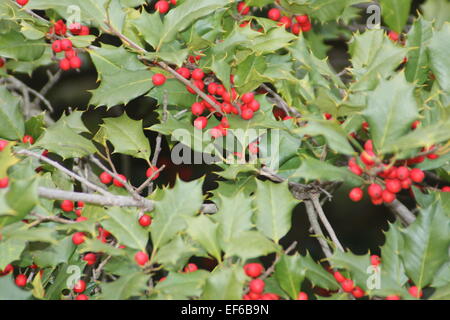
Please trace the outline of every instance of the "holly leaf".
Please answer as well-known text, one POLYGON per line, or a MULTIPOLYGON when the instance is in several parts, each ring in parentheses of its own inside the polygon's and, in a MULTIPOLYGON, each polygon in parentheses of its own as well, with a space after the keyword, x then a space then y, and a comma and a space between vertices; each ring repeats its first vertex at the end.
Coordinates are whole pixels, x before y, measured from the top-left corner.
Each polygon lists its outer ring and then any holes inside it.
POLYGON ((300 257, 298 254, 292 255, 294 256, 283 255, 280 259, 275 266, 275 271, 274 275, 279 283, 281 287, 290 297, 293 300, 297 299, 298 294, 301 290, 301 285, 305 276, 305 272, 299 267, 300 261, 300 257))

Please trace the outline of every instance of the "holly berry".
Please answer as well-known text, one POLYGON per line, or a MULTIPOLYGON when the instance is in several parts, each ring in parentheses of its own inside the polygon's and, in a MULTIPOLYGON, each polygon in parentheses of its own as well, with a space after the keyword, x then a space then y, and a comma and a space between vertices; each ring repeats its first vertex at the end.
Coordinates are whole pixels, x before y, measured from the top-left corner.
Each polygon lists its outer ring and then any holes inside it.
MULTIPOLYGON (((122 182, 117 179, 113 179, 113 183, 116 187, 120 187, 119 188, 124 186, 122 182)), ((127 179, 125 175, 119 174, 117 175, 121 180, 126 181, 127 181, 127 179)))
POLYGON ((377 255, 371 255, 370 259, 372 267, 373 266, 378 266, 381 262, 380 257, 377 255))
POLYGON ((82 64, 82 61, 78 56, 74 56, 69 59, 70 67, 73 69, 77 69, 81 68, 82 64))
POLYGON ((69 27, 69 31, 74 35, 79 35, 81 31, 82 25, 79 23, 72 23, 69 27))
POLYGON ((156 11, 158 11, 162 14, 164 14, 168 12, 170 7, 169 3, 167 1, 161 0, 156 2, 154 7, 156 11))
POLYGON ((183 67, 178 69, 177 68, 177 73, 178 73, 183 77, 186 79, 189 79, 191 76, 191 71, 190 73, 189 69, 183 67))
POLYGON ((62 46, 61 40, 55 40, 52 44, 52 50, 56 53, 62 52, 63 51, 62 46))
POLYGON ((268 11, 268 18, 274 21, 278 21, 281 17, 281 12, 280 10, 276 8, 273 8, 268 11))
POLYGON ((303 292, 299 292, 297 299, 298 300, 308 300, 308 296, 307 294, 303 292))
POLYGON ((417 286, 414 286, 410 287, 408 291, 410 294, 412 296, 416 298, 420 298, 424 295, 423 294, 422 290, 419 290, 417 286))
POLYGON ((391 203, 396 199, 396 195, 388 190, 384 190, 382 194, 382 198, 385 203, 391 203))
POLYGON ((345 281, 346 279, 340 272, 336 271, 333 275, 337 282, 341 283, 345 281))
POLYGON ((242 119, 247 120, 248 120, 252 119, 254 114, 253 110, 249 109, 251 108, 247 108, 243 110, 242 109, 241 115, 242 119))
POLYGON ((149 260, 147 253, 140 251, 135 254, 134 258, 137 264, 142 266, 146 264, 149 260))
POLYGON ((286 29, 287 29, 291 27, 291 20, 290 18, 286 16, 282 16, 279 20, 278 26, 283 26, 283 24, 286 29))
POLYGON ((5 64, 6 63, 5 59, 4 59, 0 57, 0 68, 2 68, 5 64))
POLYGON ((82 244, 85 240, 85 236, 83 232, 78 232, 74 234, 73 234, 72 238, 72 242, 76 245, 78 245, 82 244))
POLYGON ((88 296, 87 296, 84 294, 80 294, 76 296, 75 300, 89 300, 88 296))
POLYGON ((79 217, 75 220, 77 222, 81 222, 86 221, 89 219, 86 217, 81 216, 79 217))
POLYGON ((373 198, 378 199, 382 197, 383 188, 378 184, 374 183, 368 187, 368 193, 371 198, 373 198))
POLYGON ((17 4, 22 5, 20 6, 25 6, 29 1, 30 0, 16 0, 17 4))
POLYGON ((70 50, 65 51, 65 58, 69 59, 70 62, 70 59, 76 56, 77 54, 75 50, 72 49, 70 50))
POLYGON ((341 284, 343 291, 349 293, 353 291, 354 287, 354 282, 350 279, 345 279, 341 284))
POLYGON ((192 79, 197 80, 201 80, 203 79, 205 75, 202 69, 196 69, 192 71, 192 76, 191 74, 192 79))
POLYGON ((425 179, 425 175, 423 171, 421 169, 415 168, 410 171, 410 176, 411 180, 417 183, 421 183, 425 179))
POLYGON ((61 209, 65 212, 70 212, 74 210, 74 203, 72 201, 68 200, 63 200, 65 201, 62 201, 61 205, 61 209))
POLYGON ((254 99, 254 95, 251 91, 250 93, 246 93, 242 95, 241 100, 246 104, 247 104, 251 103, 254 99))
POLYGON ((87 262, 87 265, 94 265, 96 262, 97 258, 95 254, 93 253, 87 253, 83 258, 83 260, 87 262))
POLYGON ((395 194, 396 193, 400 192, 402 188, 400 181, 396 179, 391 180, 391 179, 387 180, 386 181, 386 189, 390 192, 395 194))
POLYGON ((146 174, 147 178, 148 178, 152 177, 152 180, 156 180, 158 178, 160 173, 159 172, 157 167, 153 166, 147 169, 146 174))
POLYGON ((139 223, 142 227, 146 227, 150 226, 152 222, 152 218, 148 215, 145 215, 145 214, 139 219, 139 223))
POLYGON ((104 184, 109 184, 113 181, 113 177, 108 173, 106 172, 102 172, 99 177, 101 182, 104 184))
POLYGON ((194 120, 194 125, 197 129, 201 130, 205 128, 207 126, 208 120, 206 117, 198 117, 198 118, 194 120))
POLYGON ((196 116, 200 116, 205 110, 205 108, 203 104, 198 102, 196 102, 192 104, 191 109, 192 114, 196 116))
POLYGON ((450 192, 450 186, 445 186, 440 190, 443 192, 450 192))
POLYGON ((244 266, 244 270, 248 277, 256 278, 260 276, 264 270, 264 267, 259 263, 249 263, 244 266))
POLYGON ((3 189, 8 187, 9 183, 9 178, 7 177, 3 178, 1 178, 0 181, 0 189, 3 189))
POLYGON ((23 274, 19 274, 15 279, 15 283, 18 287, 22 287, 26 286, 27 282, 27 277, 23 274))
POLYGON ((86 285, 85 281, 81 280, 80 280, 74 285, 73 290, 73 291, 77 293, 81 293, 85 291, 86 287, 86 285))
POLYGON ((302 30, 302 28, 300 24, 296 23, 297 24, 293 24, 291 28, 292 33, 296 35, 299 35, 302 30))
POLYGON ((251 101, 248 105, 247 103, 248 108, 250 108, 253 112, 257 112, 260 108, 260 103, 256 100, 251 101))
POLYGON ((22 140, 23 143, 28 144, 26 143, 33 144, 34 144, 34 139, 33 137, 29 135, 25 135, 22 140))
POLYGON ((249 13, 250 9, 251 8, 247 6, 245 2, 239 2, 237 6, 237 9, 239 13, 243 15, 247 15, 249 13))
POLYGON ((67 71, 71 69, 71 64, 69 59, 65 58, 61 60, 60 59, 59 65, 60 69, 64 71, 67 71))
POLYGON ((264 281, 261 279, 252 279, 249 284, 249 288, 252 293, 260 294, 264 291, 265 285, 264 281))
POLYGON ((81 36, 85 36, 90 34, 90 30, 88 26, 83 26, 82 25, 81 30, 79 34, 81 36))
POLYGON ((166 77, 162 74, 158 73, 154 75, 153 74, 152 81, 155 86, 159 86, 163 85, 166 81, 166 77))
POLYGON ((406 167, 398 167, 397 170, 397 178, 401 180, 405 180, 405 179, 409 178, 409 169, 406 167))
POLYGON ((368 166, 371 166, 375 164, 375 159, 376 157, 373 151, 368 151, 366 150, 362 152, 360 158, 362 162, 368 166))
POLYGON ((189 263, 184 269, 184 272, 189 273, 194 272, 198 270, 198 266, 197 265, 193 263, 189 263))
POLYGON ((355 287, 352 292, 352 295, 356 298, 361 298, 365 296, 365 292, 359 287, 355 287))
POLYGON ((350 191, 349 195, 350 199, 355 202, 359 202, 363 198, 363 194, 364 194, 362 189, 360 188, 354 188, 350 191))
POLYGON ((72 41, 68 39, 62 39, 60 43, 61 48, 63 51, 67 51, 72 49, 72 41))
POLYGON ((304 25, 308 23, 310 23, 310 21, 308 15, 298 15, 300 16, 296 16, 295 18, 299 24, 304 25))
POLYGON ((399 39, 399 35, 398 33, 394 31, 390 31, 388 34, 389 37, 392 41, 397 42, 399 39))

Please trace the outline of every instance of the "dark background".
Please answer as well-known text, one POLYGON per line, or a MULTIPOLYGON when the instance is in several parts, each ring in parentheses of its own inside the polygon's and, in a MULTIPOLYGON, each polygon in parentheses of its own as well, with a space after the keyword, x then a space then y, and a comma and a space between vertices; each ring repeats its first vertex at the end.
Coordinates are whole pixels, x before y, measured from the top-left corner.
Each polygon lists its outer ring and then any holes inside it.
MULTIPOLYGON (((359 203, 352 203, 348 198, 348 189, 341 187, 334 195, 333 201, 325 203, 324 210, 328 217, 344 247, 349 247, 355 254, 363 254, 369 252, 378 253, 378 247, 384 243, 383 230, 388 229, 388 220, 393 221, 393 216, 386 208, 373 206, 367 198, 359 203)), ((59 81, 47 95, 55 110, 51 117, 56 120, 69 108, 87 111, 84 115, 84 122, 92 132, 96 131, 102 118, 117 116, 123 112, 123 106, 114 107, 107 111, 104 107, 97 108, 87 107, 90 96, 89 90, 95 89, 98 85, 96 81, 97 75, 88 57, 84 55, 82 58, 84 63, 81 70, 65 72, 59 81)), ((293 217, 293 228, 283 240, 282 244, 287 246, 294 241, 298 241, 298 247, 303 255, 308 249, 315 258, 321 258, 321 252, 317 240, 311 237, 308 231, 309 226, 303 204, 299 204, 295 210, 293 217)), ((165 140, 158 165, 166 164, 166 168, 158 180, 159 185, 173 182, 177 174, 184 180, 196 179, 215 168, 198 165, 188 165, 176 166, 170 163, 170 153, 165 140)), ((149 98, 139 98, 132 101, 126 108, 127 115, 135 119, 143 119, 146 128, 158 121, 155 101, 149 98)), ((114 160, 119 170, 129 178, 134 185, 138 185, 144 181, 147 167, 144 161, 122 156, 114 156, 114 160)), ((326 42, 331 47, 328 53, 329 61, 338 72, 349 65, 347 51, 346 38, 326 42)), ((46 68, 42 68, 35 71, 31 79, 25 76, 17 76, 22 80, 38 91, 47 82, 46 68)), ((210 190, 215 188, 214 175, 209 174, 204 188, 210 190)), ((121 45, 119 41, 108 36, 101 36, 101 42, 121 45)), ((155 142, 155 133, 146 131, 153 149, 155 142)), ((422 1, 415 0, 411 13, 415 13, 422 1)), ((400 195, 400 200, 407 202, 410 196, 407 192, 400 195)), ((54 73, 58 70, 56 65, 50 68, 54 73)))

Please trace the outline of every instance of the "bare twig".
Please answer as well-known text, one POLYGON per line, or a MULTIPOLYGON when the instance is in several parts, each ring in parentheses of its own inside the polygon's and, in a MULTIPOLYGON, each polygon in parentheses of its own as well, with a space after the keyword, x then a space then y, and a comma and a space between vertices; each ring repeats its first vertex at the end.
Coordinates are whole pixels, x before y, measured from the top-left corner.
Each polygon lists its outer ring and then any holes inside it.
POLYGON ((385 204, 401 221, 405 226, 407 226, 413 223, 416 219, 415 215, 403 204, 398 200, 395 200, 391 203, 387 203, 385 204))
POLYGON ((24 149, 14 152, 18 155, 23 155, 33 157, 49 164, 55 168, 61 171, 72 178, 84 184, 90 188, 104 195, 108 196, 113 195, 101 187, 94 184, 88 180, 78 175, 61 165, 57 162, 50 159, 40 154, 24 149))
POLYGON ((329 258, 332 256, 332 252, 326 240, 319 223, 317 217, 317 213, 312 202, 310 200, 306 200, 305 203, 307 213, 311 226, 311 227, 321 246, 322 250, 327 258, 329 258))
POLYGON ((296 116, 294 117, 300 118, 301 114, 295 109, 289 106, 279 94, 278 94, 267 85, 262 83, 261 87, 265 90, 271 94, 276 102, 277 106, 281 108, 288 115, 292 114, 296 116))
POLYGON ((49 111, 53 112, 54 110, 51 104, 42 94, 31 88, 21 81, 16 78, 11 76, 7 78, 10 82, 17 86, 17 87, 22 88, 36 96, 36 100, 37 99, 43 102, 49 111))

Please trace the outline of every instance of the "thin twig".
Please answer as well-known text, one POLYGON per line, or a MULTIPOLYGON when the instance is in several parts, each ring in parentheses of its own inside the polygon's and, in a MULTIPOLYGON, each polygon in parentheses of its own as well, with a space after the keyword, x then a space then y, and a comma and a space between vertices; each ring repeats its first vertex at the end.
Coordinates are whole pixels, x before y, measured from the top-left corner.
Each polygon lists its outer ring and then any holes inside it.
POLYGON ((398 200, 395 200, 391 203, 387 203, 385 204, 401 221, 405 226, 408 226, 413 223, 416 219, 415 215, 403 204, 398 200))
POLYGON ((317 218, 317 213, 312 202, 310 200, 306 200, 305 203, 307 213, 311 226, 312 229, 319 242, 323 252, 328 259, 332 256, 332 252, 327 241, 326 241, 323 233, 317 218))

